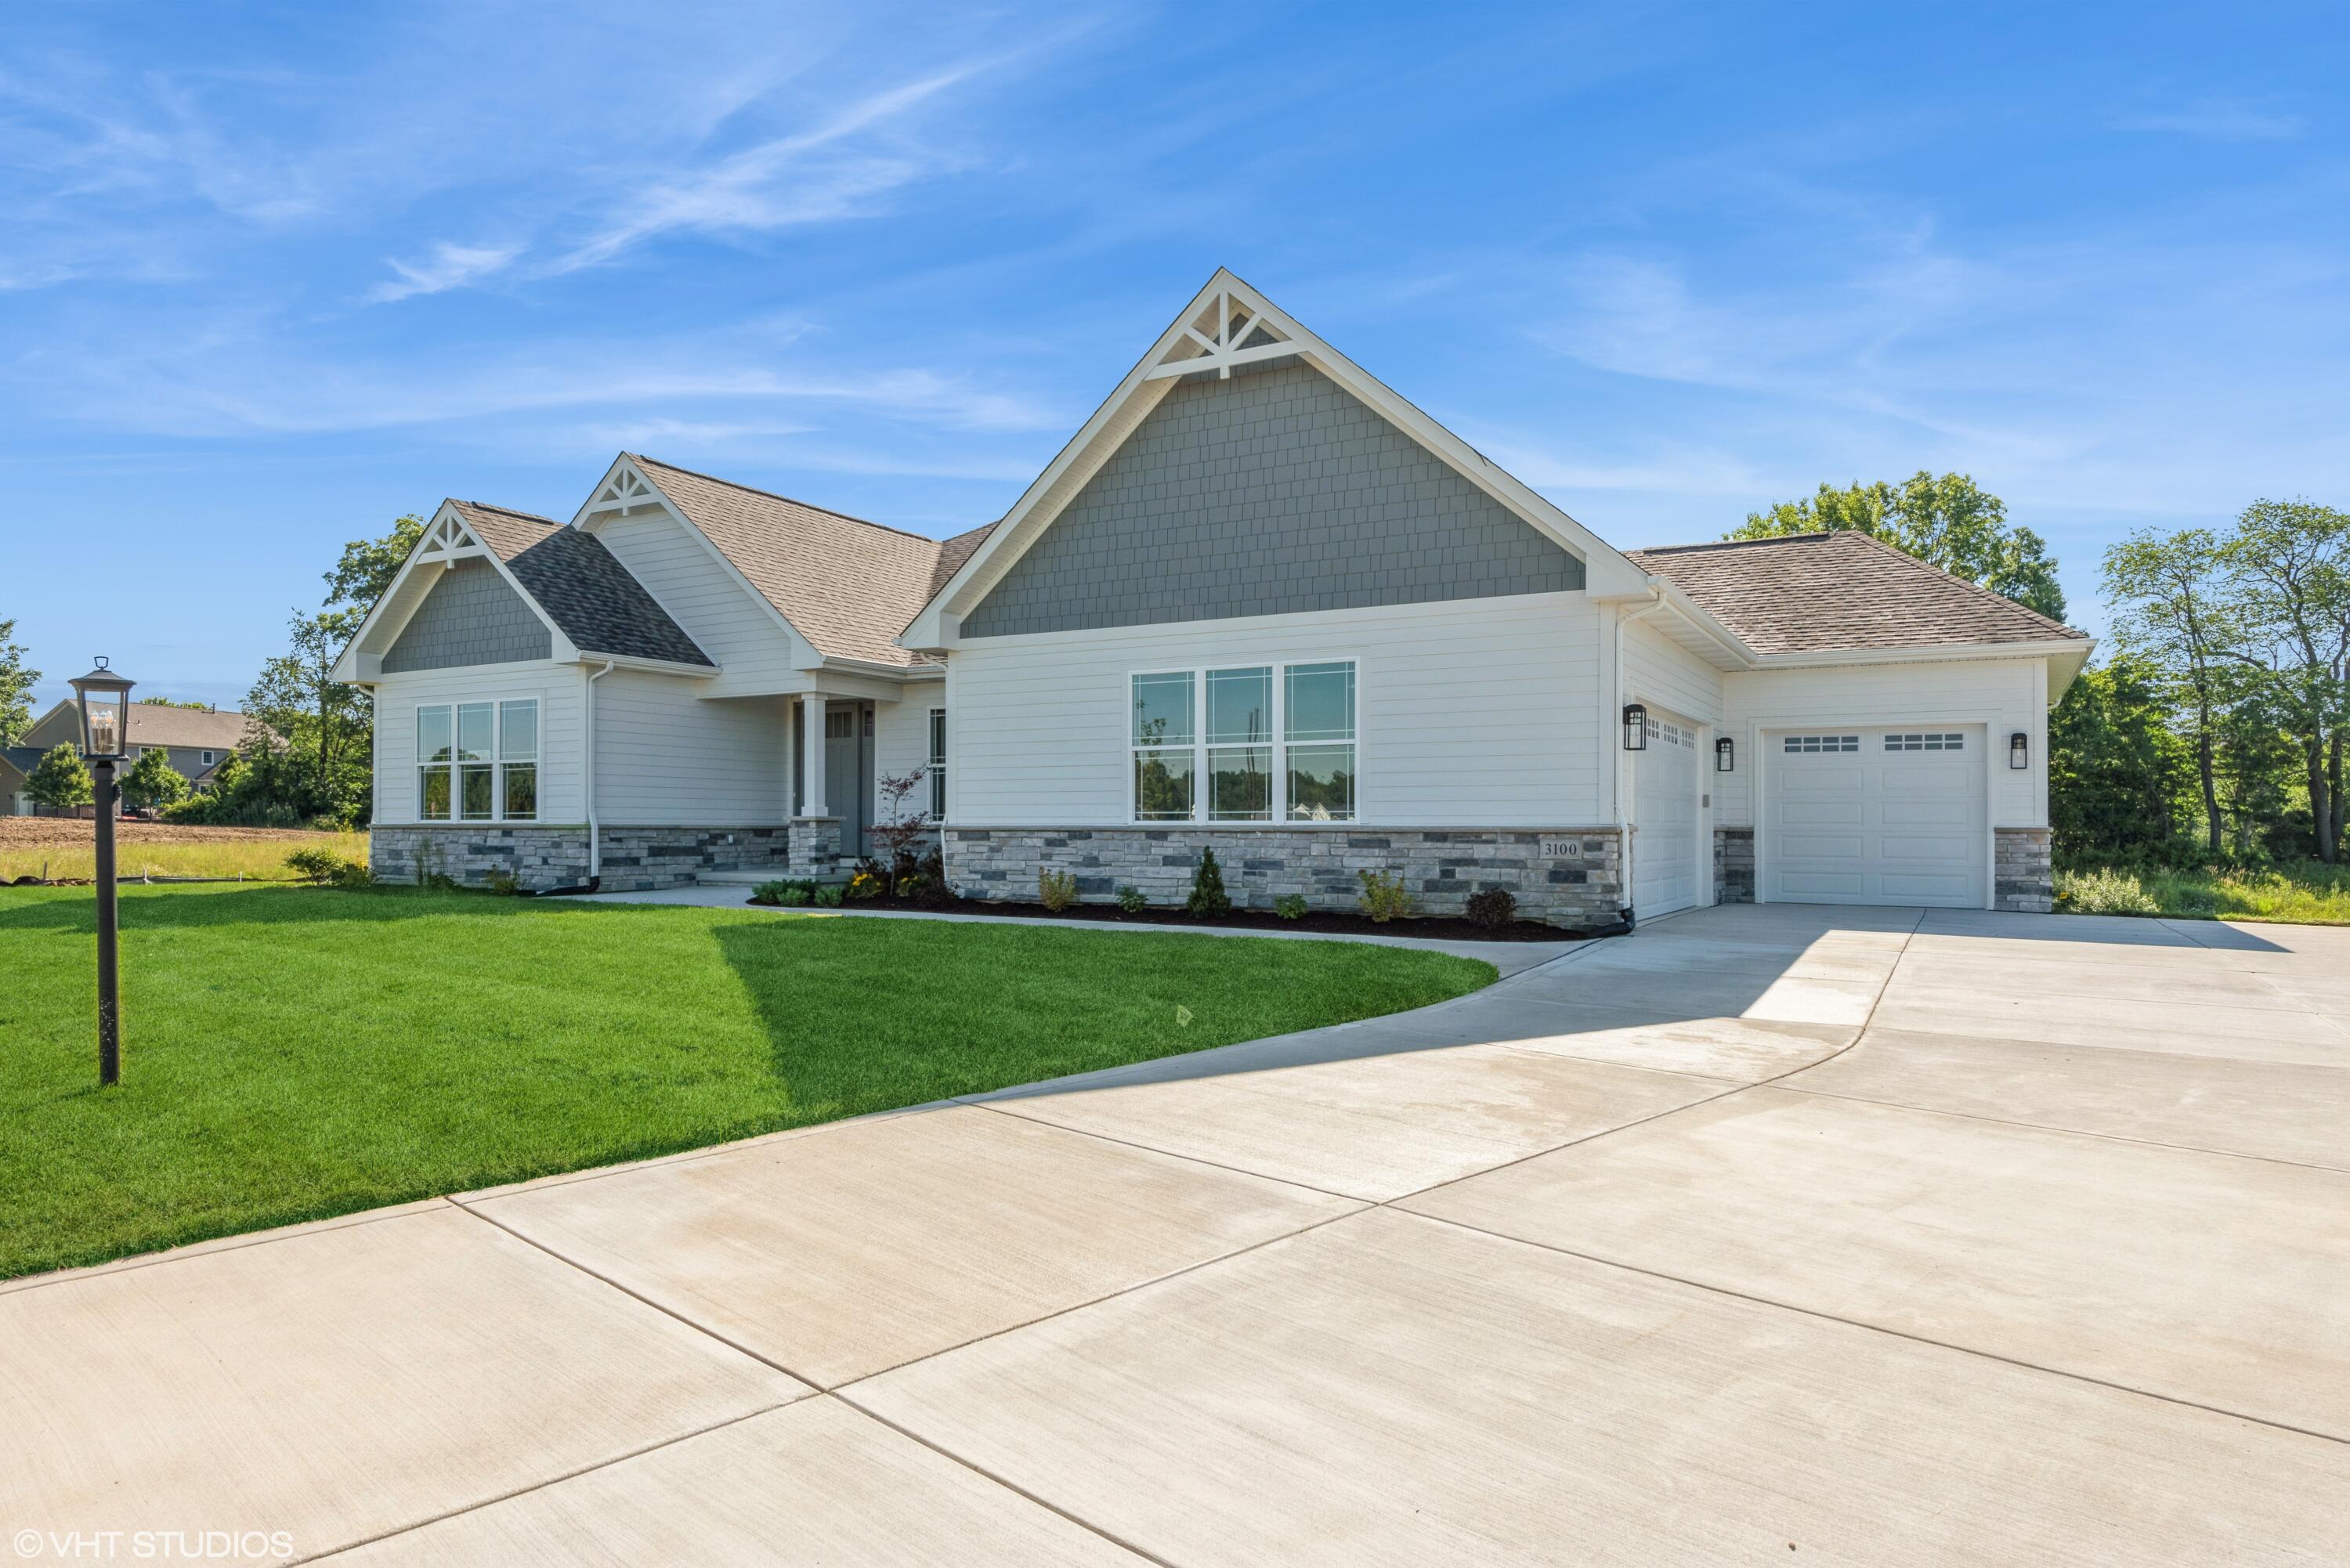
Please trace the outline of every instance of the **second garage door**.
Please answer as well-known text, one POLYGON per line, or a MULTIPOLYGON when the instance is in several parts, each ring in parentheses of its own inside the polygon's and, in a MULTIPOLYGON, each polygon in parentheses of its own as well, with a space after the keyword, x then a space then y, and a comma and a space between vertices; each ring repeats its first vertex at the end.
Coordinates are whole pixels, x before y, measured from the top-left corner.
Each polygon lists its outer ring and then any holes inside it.
POLYGON ((1936 729, 1826 729, 1768 737, 1763 874, 1764 896, 1771 901, 1981 908, 1985 902, 1987 823, 1982 730, 1979 726, 1936 729))
POLYGON ((1690 907, 1698 901, 1698 799, 1697 731, 1685 723, 1651 713, 1646 720, 1646 749, 1635 754, 1634 909, 1637 918, 1645 919, 1690 907))

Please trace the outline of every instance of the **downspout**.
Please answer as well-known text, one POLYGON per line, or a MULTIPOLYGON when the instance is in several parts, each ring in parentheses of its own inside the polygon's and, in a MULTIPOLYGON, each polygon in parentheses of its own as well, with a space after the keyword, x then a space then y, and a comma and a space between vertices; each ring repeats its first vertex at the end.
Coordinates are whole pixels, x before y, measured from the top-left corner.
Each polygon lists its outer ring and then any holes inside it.
POLYGON ((616 661, 607 659, 601 670, 587 672, 584 683, 584 765, 583 790, 586 817, 589 839, 588 877, 584 884, 543 889, 537 896, 564 896, 597 893, 600 887, 600 826, 596 804, 595 784, 596 770, 595 683, 614 670, 616 661))
POLYGON ((1652 587, 1653 602, 1629 616, 1619 610, 1616 618, 1614 642, 1615 701, 1613 714, 1616 739, 1611 748, 1615 759, 1612 777, 1614 782, 1615 826, 1618 836, 1623 918, 1627 928, 1637 926, 1637 911, 1631 901, 1634 881, 1634 837, 1626 799, 1625 776, 1627 771, 1622 742, 1622 710, 1627 701, 1624 665, 1624 629, 1627 623, 1642 620, 1666 607, 1663 590, 1660 586, 1652 587))

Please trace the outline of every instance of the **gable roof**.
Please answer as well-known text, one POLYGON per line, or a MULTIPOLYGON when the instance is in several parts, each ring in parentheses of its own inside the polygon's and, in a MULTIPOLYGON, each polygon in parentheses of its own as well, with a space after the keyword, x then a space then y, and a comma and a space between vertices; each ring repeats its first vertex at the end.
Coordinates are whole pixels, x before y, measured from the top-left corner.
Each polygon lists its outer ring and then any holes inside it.
MULTIPOLYGON (((134 701, 130 704, 125 744, 132 746, 229 750, 240 746, 246 732, 247 718, 242 711, 190 708, 169 704, 134 701)), ((78 743, 78 723, 73 698, 61 699, 26 728, 26 737, 49 728, 64 716, 68 732, 65 743, 78 743)), ((47 748, 32 746, 36 753, 47 748)))
POLYGON ((1681 589, 1699 607, 1720 621, 1758 655, 2087 640, 2086 635, 1856 531, 1843 531, 1628 551, 1627 558, 1681 589))
POLYGON ((957 567, 989 531, 982 527, 944 543, 630 453, 622 453, 821 656, 905 669, 924 661, 893 639, 953 567, 941 568, 951 554, 957 567))
POLYGON ((452 500, 447 504, 457 512, 469 531, 506 566, 511 576, 579 651, 716 668, 712 662, 607 547, 591 535, 545 517, 479 503, 452 500))

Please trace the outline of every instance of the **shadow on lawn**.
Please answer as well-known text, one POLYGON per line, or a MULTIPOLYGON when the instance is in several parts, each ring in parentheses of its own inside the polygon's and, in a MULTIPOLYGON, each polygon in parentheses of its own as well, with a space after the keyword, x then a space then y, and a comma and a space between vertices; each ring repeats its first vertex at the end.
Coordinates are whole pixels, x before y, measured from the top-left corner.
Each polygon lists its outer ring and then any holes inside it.
MULTIPOLYGON (((595 918, 639 918, 664 913, 662 907, 591 904, 573 900, 547 901, 474 891, 440 891, 395 887, 359 891, 282 884, 225 890, 162 886, 149 888, 126 884, 119 902, 120 926, 125 931, 235 925, 316 924, 328 921, 378 923, 455 914, 489 919, 574 910, 592 913, 595 918)), ((85 888, 0 889, 0 930, 95 931, 95 898, 90 888, 85 888), (33 895, 20 901, 10 893, 33 895)))

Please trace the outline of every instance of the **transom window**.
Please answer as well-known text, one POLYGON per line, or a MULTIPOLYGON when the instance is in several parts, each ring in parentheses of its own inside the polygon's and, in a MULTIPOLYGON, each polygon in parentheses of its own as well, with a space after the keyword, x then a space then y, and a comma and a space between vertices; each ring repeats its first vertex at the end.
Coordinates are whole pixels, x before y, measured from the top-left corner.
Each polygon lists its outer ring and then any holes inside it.
POLYGON ((1694 731, 1677 723, 1649 716, 1644 721, 1648 739, 1683 748, 1693 748, 1697 742, 1694 731))
POLYGON ((426 821, 536 821, 539 750, 539 703, 534 699, 420 706, 416 711, 419 784, 418 816, 426 821))
POLYGON ((1856 734, 1838 735, 1788 735, 1783 738, 1783 748, 1785 753, 1856 753, 1859 750, 1859 737, 1856 734))
POLYGON ((1137 821, 1347 822, 1357 818, 1356 666, 1351 660, 1139 673, 1130 677, 1133 812, 1137 821))
POLYGON ((1885 750, 1888 752, 1913 751, 1962 751, 1964 739, 1962 732, 1910 732, 1907 733, 1889 733, 1885 736, 1885 750))

